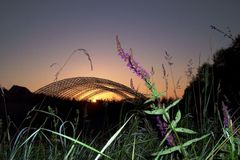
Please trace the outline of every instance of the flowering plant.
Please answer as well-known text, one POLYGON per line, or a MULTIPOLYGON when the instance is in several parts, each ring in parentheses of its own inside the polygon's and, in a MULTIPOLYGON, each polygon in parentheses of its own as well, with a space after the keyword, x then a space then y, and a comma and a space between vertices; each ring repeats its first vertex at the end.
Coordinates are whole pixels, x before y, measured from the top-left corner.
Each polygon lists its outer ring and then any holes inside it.
POLYGON ((146 104, 150 102, 158 102, 157 104, 153 103, 150 104, 150 106, 151 110, 146 110, 145 113, 156 116, 156 124, 163 138, 161 142, 160 147, 166 140, 170 148, 163 150, 162 150, 152 155, 157 156, 157 158, 162 155, 169 154, 173 152, 178 151, 184 155, 186 157, 187 157, 187 153, 186 152, 185 147, 190 145, 193 143, 203 139, 209 135, 209 134, 202 136, 203 137, 193 139, 188 141, 184 143, 182 143, 178 135, 178 132, 183 133, 192 134, 196 134, 196 132, 186 128, 177 127, 178 122, 181 120, 181 113, 179 109, 177 113, 176 114, 175 119, 171 120, 169 113, 169 110, 173 107, 177 105, 180 100, 181 99, 178 99, 168 106, 166 108, 163 104, 162 107, 160 103, 160 98, 163 94, 158 92, 154 84, 150 80, 150 74, 141 66, 134 60, 133 56, 132 49, 130 49, 129 53, 124 51, 124 50, 121 46, 118 36, 117 35, 116 39, 118 55, 126 62, 129 69, 139 77, 145 81, 145 84, 147 88, 151 91, 151 97, 145 102, 146 104))

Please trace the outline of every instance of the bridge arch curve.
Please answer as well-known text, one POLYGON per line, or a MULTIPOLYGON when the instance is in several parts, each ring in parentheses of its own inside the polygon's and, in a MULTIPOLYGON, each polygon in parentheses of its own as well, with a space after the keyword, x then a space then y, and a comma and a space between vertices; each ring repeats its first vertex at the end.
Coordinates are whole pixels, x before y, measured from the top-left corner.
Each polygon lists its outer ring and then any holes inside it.
POLYGON ((72 77, 74 78, 69 78, 57 81, 49 84, 35 91, 35 93, 39 94, 43 94, 62 98, 67 98, 81 100, 87 100, 97 95, 102 94, 105 92, 110 92, 122 98, 120 99, 135 98, 144 98, 146 97, 142 94, 124 85, 107 79, 92 77, 72 77))

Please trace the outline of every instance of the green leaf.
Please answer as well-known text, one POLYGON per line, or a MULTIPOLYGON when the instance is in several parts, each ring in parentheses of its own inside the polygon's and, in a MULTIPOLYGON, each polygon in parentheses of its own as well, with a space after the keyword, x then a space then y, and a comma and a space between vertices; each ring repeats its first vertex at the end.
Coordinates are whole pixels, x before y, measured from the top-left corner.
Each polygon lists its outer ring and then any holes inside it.
POLYGON ((167 113, 165 108, 163 111, 164 111, 163 118, 165 122, 169 122, 170 121, 170 117, 168 111, 167 113))
POLYGON ((143 111, 146 113, 152 115, 160 115, 164 113, 164 109, 160 108, 150 111, 143 111))
POLYGON ((146 104, 150 102, 154 102, 155 99, 153 98, 151 98, 147 100, 143 103, 146 104))
POLYGON ((166 108, 166 112, 167 111, 171 108, 175 106, 177 104, 178 104, 181 99, 179 99, 175 101, 166 108))
POLYGON ((176 146, 169 148, 165 150, 162 150, 156 153, 152 154, 154 156, 159 156, 169 154, 178 150, 180 150, 181 146, 179 145, 177 146, 176 146))
POLYGON ((191 144, 201 140, 205 138, 211 134, 207 134, 203 136, 202 137, 193 139, 186 142, 181 146, 185 146, 184 147, 191 145, 191 144))
POLYGON ((178 132, 190 134, 195 134, 198 133, 190 129, 186 128, 175 128, 175 131, 178 132))
POLYGON ((181 117, 181 111, 179 109, 178 111, 175 118, 176 123, 178 123, 180 121, 181 117))
POLYGON ((169 154, 176 151, 181 149, 181 147, 186 147, 190 145, 195 142, 199 141, 205 138, 211 134, 209 134, 202 136, 203 137, 193 139, 186 142, 184 144, 172 147, 165 150, 162 150, 158 152, 152 154, 153 156, 157 156, 160 157, 158 156, 169 154))

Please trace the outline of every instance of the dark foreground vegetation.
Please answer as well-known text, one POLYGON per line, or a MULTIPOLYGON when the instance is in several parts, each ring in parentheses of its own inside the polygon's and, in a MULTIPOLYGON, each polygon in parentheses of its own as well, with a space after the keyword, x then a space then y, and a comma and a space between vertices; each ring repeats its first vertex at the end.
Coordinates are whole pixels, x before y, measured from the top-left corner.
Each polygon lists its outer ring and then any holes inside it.
POLYGON ((50 129, 54 129, 58 128, 61 123, 60 121, 67 122, 65 121, 73 122, 78 130, 78 132, 84 130, 84 134, 96 134, 100 131, 104 131, 117 125, 124 117, 129 111, 136 109, 136 102, 143 104, 143 100, 137 100, 132 99, 121 101, 115 101, 97 100, 97 102, 85 101, 80 101, 61 98, 48 96, 41 94, 35 94, 30 92, 27 88, 19 86, 13 86, 9 91, 4 89, 4 97, 0 97, 1 103, 0 117, 3 122, 2 128, 9 129, 11 137, 25 127, 30 127, 38 128, 42 125, 50 129), (8 123, 11 123, 11 126, 7 126, 8 123), (6 112, 8 116, 6 118, 6 112))
POLYGON ((238 75, 240 66, 240 36, 237 36, 228 48, 219 50, 213 57, 213 63, 205 63, 199 67, 196 77, 188 74, 192 79, 186 89, 182 99, 164 100, 154 87, 153 83, 149 81, 148 74, 141 68, 137 68, 136 62, 128 55, 122 49, 118 40, 118 50, 123 58, 127 57, 130 68, 132 70, 146 82, 146 87, 150 89, 153 94, 147 99, 132 99, 120 101, 97 101, 97 103, 93 103, 86 101, 69 100, 33 94, 25 88, 16 86, 12 87, 9 91, 1 88, 0 107, 0 151, 0 159, 73 159, 117 159, 121 160, 132 159, 146 160, 153 159, 194 159, 198 160, 207 159, 229 159, 236 160, 240 158, 239 111, 240 103, 240 79, 238 75))

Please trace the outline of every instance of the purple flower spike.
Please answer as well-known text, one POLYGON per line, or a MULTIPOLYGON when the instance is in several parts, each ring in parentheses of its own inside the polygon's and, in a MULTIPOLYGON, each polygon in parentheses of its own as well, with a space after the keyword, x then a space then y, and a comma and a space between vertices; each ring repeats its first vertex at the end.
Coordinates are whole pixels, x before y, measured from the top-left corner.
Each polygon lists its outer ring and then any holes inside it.
MULTIPOLYGON (((164 137, 167 133, 168 126, 167 123, 160 119, 160 116, 158 116, 156 117, 157 125, 157 126, 161 134, 161 137, 164 137)), ((171 132, 167 137, 166 140, 169 146, 173 146, 175 145, 174 140, 174 138, 171 132)))
POLYGON ((223 124, 225 128, 228 128, 229 126, 230 121, 230 117, 229 113, 228 108, 224 103, 225 102, 222 102, 222 106, 223 118, 223 124))
POLYGON ((126 52, 124 52, 123 48, 122 50, 121 44, 118 38, 118 36, 116 36, 116 40, 117 46, 118 56, 119 54, 121 58, 126 62, 128 62, 127 65, 130 69, 130 70, 134 72, 137 76, 146 81, 146 80, 150 79, 150 74, 134 60, 132 52, 132 49, 130 49, 130 54, 126 52))
POLYGON ((117 46, 118 56, 119 54, 121 58, 126 62, 129 58, 129 54, 124 52, 124 51, 121 46, 121 44, 118 38, 118 35, 116 38, 117 46))

